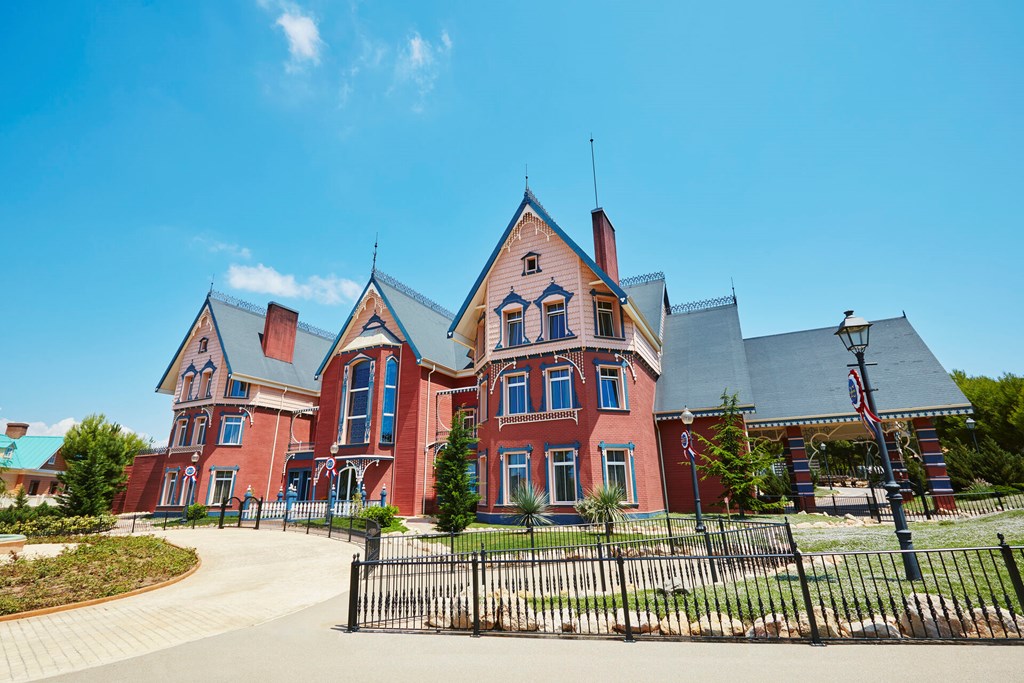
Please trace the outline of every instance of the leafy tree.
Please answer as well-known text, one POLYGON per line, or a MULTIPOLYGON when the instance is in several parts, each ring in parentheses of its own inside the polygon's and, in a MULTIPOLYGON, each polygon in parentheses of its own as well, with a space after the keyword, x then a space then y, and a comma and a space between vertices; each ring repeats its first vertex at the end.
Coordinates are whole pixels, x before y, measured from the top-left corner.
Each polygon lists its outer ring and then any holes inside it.
POLYGON ((945 452, 945 459, 952 486, 956 491, 963 491, 971 487, 978 480, 982 480, 991 485, 1004 486, 1024 487, 1024 458, 1000 448, 992 438, 986 438, 980 442, 981 449, 976 452, 973 447, 955 441, 945 452))
POLYGON ((435 490, 437 494, 439 510, 437 528, 446 532, 461 532, 477 518, 475 509, 481 497, 472 491, 473 481, 466 467, 471 463, 469 459, 475 451, 473 447, 478 441, 463 424, 464 413, 458 410, 452 418, 452 423, 445 446, 438 453, 435 462, 435 490))
MULTIPOLYGON (((976 434, 980 442, 988 438, 993 440, 998 448, 1014 454, 1024 455, 1024 377, 1007 373, 996 379, 985 376, 969 376, 959 369, 951 373, 952 378, 974 407, 973 417, 976 421, 976 434)), ((973 438, 966 426, 966 416, 936 418, 936 424, 940 438, 947 444, 952 441, 973 446, 973 438)))
POLYGON ((15 494, 14 498, 13 509, 20 511, 28 509, 28 495, 24 486, 19 484, 15 489, 15 494))
POLYGON ((137 435, 123 429, 120 425, 107 421, 103 414, 89 416, 69 430, 65 436, 62 451, 67 469, 57 477, 63 488, 57 501, 66 516, 91 516, 109 513, 115 495, 125 488, 127 477, 125 469, 139 452, 149 445, 137 435))
POLYGON ((778 459, 770 442, 763 438, 749 438, 744 428, 743 418, 737 406, 737 395, 724 391, 721 397, 723 415, 711 427, 713 434, 711 439, 696 435, 702 445, 701 460, 697 465, 703 480, 713 476, 722 483, 724 490, 720 497, 724 503, 727 498, 729 503, 738 505, 741 514, 745 511, 765 511, 778 509, 781 503, 758 500, 756 493, 758 488, 764 486, 771 474, 771 467, 778 459))

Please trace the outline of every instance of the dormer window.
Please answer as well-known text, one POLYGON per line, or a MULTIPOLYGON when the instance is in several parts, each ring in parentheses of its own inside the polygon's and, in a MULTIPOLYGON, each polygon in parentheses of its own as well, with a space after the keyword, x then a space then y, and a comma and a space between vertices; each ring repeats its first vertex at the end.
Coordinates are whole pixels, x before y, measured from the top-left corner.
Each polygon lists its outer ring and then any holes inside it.
POLYGON ((614 303, 609 300, 597 300, 596 305, 597 329, 597 335, 601 337, 616 337, 615 330, 615 318, 614 303))
POLYGON ((541 272, 539 259, 540 255, 534 252, 530 252, 522 257, 523 265, 523 276, 541 272))
POLYGON ((200 339, 199 344, 199 353, 206 353, 208 350, 208 338, 205 337, 200 339))
POLYGON ((568 336, 566 322, 565 302, 560 300, 549 303, 544 306, 548 340, 559 339, 568 336))

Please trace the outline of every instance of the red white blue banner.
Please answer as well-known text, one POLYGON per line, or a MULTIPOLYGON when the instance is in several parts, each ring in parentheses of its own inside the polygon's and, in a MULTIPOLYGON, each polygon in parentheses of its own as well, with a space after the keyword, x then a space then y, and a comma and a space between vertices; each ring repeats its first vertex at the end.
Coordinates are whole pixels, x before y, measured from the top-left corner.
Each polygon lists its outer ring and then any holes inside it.
POLYGON ((684 453, 689 456, 694 457, 697 455, 692 446, 693 441, 692 436, 689 430, 684 430, 681 436, 681 443, 684 453))
POLYGON ((874 424, 881 424, 881 419, 873 412, 869 406, 865 389, 860 376, 856 369, 851 369, 848 376, 848 389, 852 405, 866 428, 873 436, 875 433, 874 424))
POLYGON ((328 475, 333 476, 335 472, 336 465, 336 461, 334 457, 330 457, 326 460, 324 469, 328 475))
POLYGON ((188 465, 184 471, 184 476, 194 482, 196 479, 197 472, 197 468, 193 465, 188 465))

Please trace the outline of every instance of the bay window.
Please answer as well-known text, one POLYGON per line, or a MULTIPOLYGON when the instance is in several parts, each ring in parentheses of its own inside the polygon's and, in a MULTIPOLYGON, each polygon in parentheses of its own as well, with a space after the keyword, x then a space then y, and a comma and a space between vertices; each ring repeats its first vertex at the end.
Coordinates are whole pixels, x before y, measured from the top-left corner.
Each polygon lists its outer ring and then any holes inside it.
POLYGON ((627 458, 627 451, 623 449, 607 449, 605 452, 605 484, 610 487, 616 487, 621 489, 624 499, 628 501, 630 498, 629 493, 630 489, 629 482, 629 464, 627 458))
POLYGON ((528 454, 525 452, 506 453, 505 482, 505 501, 510 500, 513 493, 523 486, 527 486, 529 482, 528 469, 528 454))
POLYGON ((570 370, 567 368, 556 368, 548 371, 547 376, 548 404, 549 410, 563 410, 573 408, 572 393, 572 379, 570 370))
POLYGON ((622 409, 626 407, 623 393, 622 368, 617 366, 605 366, 599 368, 599 407, 603 409, 622 409))
POLYGON ((352 366, 351 379, 347 402, 346 423, 346 444, 359 444, 368 442, 369 389, 371 372, 371 361, 362 361, 352 366))
POLYGON ((555 450, 550 452, 553 488, 551 498, 553 504, 573 504, 577 498, 577 485, 575 459, 575 454, 573 450, 555 450))
POLYGON ((239 415, 222 416, 221 431, 219 442, 220 445, 242 445, 242 437, 244 416, 239 415))
POLYGON ((527 376, 524 374, 508 375, 505 380, 505 384, 506 394, 505 398, 506 404, 506 414, 523 414, 529 412, 527 400, 527 376))

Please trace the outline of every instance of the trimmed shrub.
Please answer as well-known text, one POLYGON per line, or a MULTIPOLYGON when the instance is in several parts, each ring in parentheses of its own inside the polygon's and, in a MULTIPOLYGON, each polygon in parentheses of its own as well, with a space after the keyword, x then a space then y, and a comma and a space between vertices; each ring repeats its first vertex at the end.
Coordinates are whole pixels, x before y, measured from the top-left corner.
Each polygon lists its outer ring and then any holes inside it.
POLYGON ((379 524, 382 529, 392 526, 395 522, 399 511, 397 507, 388 505, 383 507, 377 506, 364 508, 358 515, 360 518, 373 520, 379 524))
POLYGON ((205 519, 208 515, 208 510, 207 506, 193 502, 186 510, 186 520, 191 521, 205 519))
POLYGON ((8 522, 0 520, 0 533, 22 534, 29 537, 44 536, 93 534, 109 530, 115 526, 117 519, 114 515, 102 515, 98 516, 85 516, 65 517, 43 516, 33 519, 8 522))

